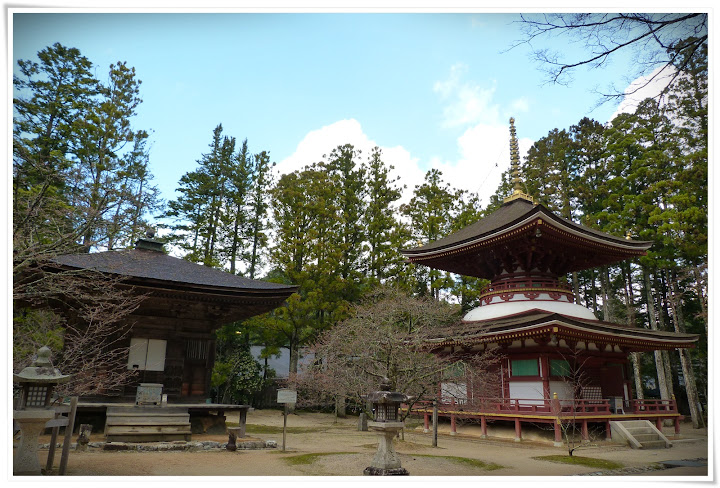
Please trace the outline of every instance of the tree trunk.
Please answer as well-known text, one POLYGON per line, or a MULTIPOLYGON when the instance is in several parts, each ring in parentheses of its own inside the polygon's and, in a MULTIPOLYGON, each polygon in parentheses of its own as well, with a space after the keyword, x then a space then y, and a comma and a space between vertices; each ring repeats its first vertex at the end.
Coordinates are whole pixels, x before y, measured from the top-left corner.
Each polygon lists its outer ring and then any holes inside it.
MULTIPOLYGON (((291 378, 295 376, 298 370, 299 354, 299 346, 297 338, 297 332, 293 330, 289 348, 290 349, 289 368, 289 375, 291 378)), ((295 408, 295 404, 289 404, 288 409, 289 413, 294 413, 295 408)), ((290 384, 287 386, 290 388, 294 388, 294 385, 290 384)))
POLYGON ((576 302, 578 302, 580 297, 579 288, 579 284, 578 279, 577 272, 573 272, 572 274, 573 290, 575 297, 576 302))
POLYGON ((705 292, 704 294, 703 278, 700 271, 698 267, 694 267, 693 273, 695 278, 695 283, 696 291, 698 298, 700 302, 702 314, 702 320, 704 324, 705 328, 706 336, 708 333, 708 320, 707 300, 705 292))
POLYGON ((613 322, 613 317, 611 316, 609 300, 609 271, 607 266, 603 266, 600 270, 601 285, 601 289, 603 304, 602 303, 603 315, 603 320, 610 322, 613 322))
MULTIPOLYGON (((632 291, 632 270, 630 262, 625 264, 627 267, 621 265, 621 269, 624 279, 624 289, 626 308, 627 325, 635 326, 635 318, 634 297, 632 291)), ((630 354, 630 358, 635 385, 635 395, 637 399, 644 399, 644 392, 640 368, 641 360, 641 352, 634 352, 630 354)))
MULTIPOLYGON (((667 383, 663 359, 661 351, 655 349, 654 353, 658 383, 658 387, 660 391, 661 399, 669 401, 670 397, 667 387, 667 383)), ((649 271, 643 267, 643 273, 644 285, 646 293, 648 306, 648 313, 651 330, 658 330, 656 319, 653 294, 650 284, 650 278, 649 271)))
POLYGON ((335 414, 336 418, 347 418, 345 410, 346 406, 345 398, 342 394, 335 397, 335 414))
MULTIPOLYGON (((686 349, 680 349, 679 352, 683 374, 685 387, 693 425, 693 428, 697 429, 701 427, 701 423, 704 425, 699 408, 699 399, 692 364, 686 349)), ((670 287, 669 300, 675 332, 684 333, 685 330, 679 294, 677 292, 675 277, 667 276, 667 281, 670 287)))
POLYGON ((631 365, 632 365, 635 384, 636 398, 639 399, 644 399, 644 394, 641 375, 640 370, 640 352, 634 352, 630 354, 631 365))
MULTIPOLYGON (((663 299, 667 297, 667 287, 665 286, 665 282, 661 274, 661 287, 658 287, 657 302, 659 308, 658 319, 658 326, 659 330, 670 330, 665 323, 665 318, 668 313, 668 305, 667 300, 663 299)), ((663 365, 665 372, 668 392, 672 396, 674 392, 673 377, 673 370, 671 366, 670 356, 668 351, 662 351, 663 365)))

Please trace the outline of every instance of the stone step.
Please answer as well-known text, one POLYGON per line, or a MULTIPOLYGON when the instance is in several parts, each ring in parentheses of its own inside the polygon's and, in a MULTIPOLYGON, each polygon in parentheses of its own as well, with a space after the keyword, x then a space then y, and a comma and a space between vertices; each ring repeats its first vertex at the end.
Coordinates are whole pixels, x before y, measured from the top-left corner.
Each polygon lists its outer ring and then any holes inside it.
POLYGON ((105 434, 108 442, 150 442, 180 440, 189 440, 191 436, 191 427, 189 413, 187 407, 156 407, 134 406, 132 407, 109 407, 107 411, 105 434))
POLYGON ((661 440, 654 440, 656 441, 651 441, 641 442, 642 446, 642 449, 663 449, 667 447, 665 441, 661 440))
POLYGON ((652 434, 656 433, 656 430, 652 428, 648 427, 643 427, 645 428, 632 428, 626 429, 627 431, 633 435, 652 434))
POLYGON ((130 419, 121 417, 112 417, 107 419, 106 426, 131 426, 136 425, 140 426, 145 425, 190 425, 189 417, 181 418, 164 418, 160 417, 152 418, 134 418, 130 419))
POLYGON ((189 434, 191 433, 189 425, 147 425, 145 426, 109 426, 106 433, 107 436, 131 434, 162 434, 166 433, 171 434, 189 434))
POLYGON ((642 420, 625 420, 621 421, 623 425, 626 429, 639 428, 643 428, 647 425, 646 421, 642 420))
POLYGON ((671 447, 672 444, 666 439, 662 432, 656 429, 652 422, 645 420, 639 420, 635 421, 612 421, 611 426, 613 438, 617 435, 627 441, 632 448, 637 449, 655 449, 671 447))
POLYGON ((661 440, 658 435, 653 433, 654 434, 634 434, 633 436, 636 440, 642 444, 643 444, 648 441, 650 441, 661 440))

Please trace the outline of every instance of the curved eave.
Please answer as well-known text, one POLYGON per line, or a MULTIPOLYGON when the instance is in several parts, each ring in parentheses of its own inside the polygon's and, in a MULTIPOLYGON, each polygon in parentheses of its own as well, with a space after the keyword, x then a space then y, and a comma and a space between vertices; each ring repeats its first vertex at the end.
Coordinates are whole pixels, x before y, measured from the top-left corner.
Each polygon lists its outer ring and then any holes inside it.
POLYGON ((629 240, 588 232, 583 228, 556 217, 544 208, 539 206, 538 210, 532 212, 516 222, 492 232, 456 243, 434 248, 421 247, 410 250, 402 250, 401 253, 412 262, 419 262, 441 258, 470 251, 482 247, 491 245, 539 226, 548 226, 569 239, 579 242, 587 247, 602 249, 616 253, 623 254, 629 257, 643 255, 653 242, 629 240))
POLYGON ((298 290, 298 286, 289 286, 281 288, 270 288, 266 289, 252 288, 237 288, 203 285, 199 285, 170 281, 129 277, 123 280, 123 285, 137 287, 165 293, 186 293, 207 295, 214 296, 219 298, 224 297, 230 299, 235 298, 242 299, 246 298, 262 300, 284 300, 294 293, 298 290))
POLYGON ((548 314, 537 318, 530 319, 526 322, 509 325, 501 330, 487 330, 493 324, 486 322, 464 323, 465 328, 477 325, 476 332, 467 332, 461 335, 438 338, 426 341, 427 346, 433 349, 446 346, 466 346, 474 344, 502 343, 536 337, 545 337, 553 334, 559 339, 617 345, 627 350, 649 350, 687 348, 692 348, 700 336, 693 334, 683 334, 625 327, 615 324, 599 321, 581 321, 558 314, 548 314))
POLYGON ((122 285, 140 287, 155 291, 169 293, 189 293, 231 298, 247 298, 277 300, 283 301, 298 290, 298 286, 285 285, 269 288, 230 287, 209 285, 134 276, 121 273, 116 273, 89 268, 85 268, 58 263, 53 263, 52 267, 58 270, 91 271, 122 279, 122 285))

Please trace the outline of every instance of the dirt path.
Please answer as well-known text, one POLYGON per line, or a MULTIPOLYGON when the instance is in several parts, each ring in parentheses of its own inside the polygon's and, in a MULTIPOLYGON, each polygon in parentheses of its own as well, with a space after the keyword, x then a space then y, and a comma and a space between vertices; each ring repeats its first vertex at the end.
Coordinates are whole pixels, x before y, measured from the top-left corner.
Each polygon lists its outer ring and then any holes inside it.
MULTIPOLYGON (((69 476, 319 476, 359 476, 371 462, 377 445, 375 432, 357 432, 355 418, 336 420, 332 415, 303 413, 288 416, 287 452, 282 452, 282 413, 273 409, 248 413, 248 431, 250 436, 264 440, 275 440, 279 449, 255 450, 186 452, 182 451, 163 452, 103 451, 71 452, 68 468, 69 476)), ((406 433, 404 441, 398 442, 396 448, 400 455, 402 464, 412 476, 563 476, 591 473, 598 469, 552 463, 531 458, 545 455, 562 454, 563 450, 549 444, 531 441, 515 443, 510 440, 483 440, 471 435, 472 429, 458 436, 440 435, 437 449, 432 446, 432 437, 419 429, 406 433), (459 462, 451 457, 467 458, 501 466, 493 471, 480 466, 459 462)), ((577 455, 616 461, 629 468, 646 466, 660 461, 708 458, 707 434, 684 426, 682 434, 685 439, 674 442, 672 449, 652 450, 633 450, 627 447, 600 442, 597 447, 585 449, 577 455)), ((653 476, 707 476, 707 468, 676 468, 646 473, 653 476)), ((227 436, 193 435, 193 441, 210 440, 226 443, 227 436)), ((45 459, 47 451, 41 451, 40 460, 45 459)), ((102 436, 97 435, 91 441, 102 441, 102 436)))

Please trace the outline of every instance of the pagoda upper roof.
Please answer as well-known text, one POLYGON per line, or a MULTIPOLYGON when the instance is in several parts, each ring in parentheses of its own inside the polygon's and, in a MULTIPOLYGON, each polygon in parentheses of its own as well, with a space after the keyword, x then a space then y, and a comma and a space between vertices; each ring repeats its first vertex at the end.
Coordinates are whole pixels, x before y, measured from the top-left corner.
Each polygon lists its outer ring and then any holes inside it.
POLYGON ((598 344, 618 345, 626 351, 639 351, 693 347, 700 335, 647 329, 614 323, 568 316, 536 309, 501 318, 481 321, 466 321, 437 331, 436 336, 426 341, 427 345, 434 349, 444 346, 452 345, 465 346, 484 343, 508 343, 515 340, 542 337, 553 335, 558 339, 580 342, 592 342, 598 344))
POLYGON ((648 241, 638 241, 616 236, 583 226, 558 216, 543 206, 520 198, 507 202, 495 211, 474 223, 446 237, 416 248, 401 251, 409 261, 460 274, 491 279, 510 266, 513 259, 529 265, 543 267, 560 275, 571 272, 616 262, 636 256, 644 255, 652 243, 648 241), (544 264, 533 260, 544 260, 544 264))

